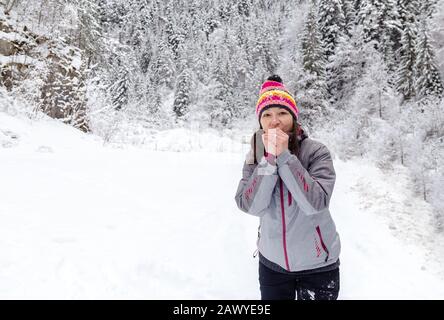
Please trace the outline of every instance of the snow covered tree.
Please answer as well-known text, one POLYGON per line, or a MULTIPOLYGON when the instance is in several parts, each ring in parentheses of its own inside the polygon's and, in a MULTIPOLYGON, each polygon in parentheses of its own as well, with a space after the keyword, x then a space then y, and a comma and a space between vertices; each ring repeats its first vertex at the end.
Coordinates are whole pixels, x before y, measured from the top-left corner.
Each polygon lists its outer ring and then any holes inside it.
POLYGON ((390 76, 387 67, 384 62, 382 54, 376 51, 372 51, 367 58, 372 63, 367 63, 368 67, 360 84, 362 85, 364 94, 363 93, 361 103, 368 108, 368 111, 371 115, 380 119, 389 120, 394 120, 390 119, 392 112, 388 112, 387 109, 393 109, 396 104, 394 92, 390 85, 390 76))
POLYGON ((322 44, 322 35, 320 31, 318 23, 316 5, 316 1, 313 1, 305 23, 304 34, 302 40, 303 63, 304 69, 320 78, 325 78, 325 65, 326 61, 324 51, 322 44))
POLYGON ((302 50, 304 75, 300 77, 299 84, 301 90, 298 90, 298 99, 304 106, 304 111, 301 115, 305 123, 312 123, 314 119, 318 119, 325 113, 327 94, 328 96, 326 81, 326 60, 322 43, 322 36, 320 32, 318 22, 316 1, 313 1, 306 19, 302 43, 302 50))
POLYGON ((374 48, 385 54, 384 55, 384 59, 391 70, 393 70, 395 64, 394 59, 395 43, 400 36, 401 32, 401 23, 399 19, 399 14, 398 9, 394 0, 372 0, 362 2, 358 15, 358 22, 362 27, 362 37, 365 43, 371 42, 374 48))
POLYGON ((437 5, 439 1, 440 0, 425 0, 420 2, 420 11, 422 15, 424 20, 432 18, 433 16, 437 11, 437 5))
POLYGON ((398 90, 402 95, 404 100, 407 101, 413 98, 416 94, 415 86, 416 80, 415 68, 417 52, 416 53, 417 43, 417 30, 415 21, 404 22, 401 40, 401 46, 399 50, 400 59, 398 68, 396 85, 398 90))
POLYGON ((211 120, 210 125, 213 127, 224 127, 231 124, 231 122, 236 113, 235 94, 234 96, 236 70, 232 62, 230 54, 230 50, 232 38, 225 36, 217 55, 215 64, 212 71, 213 77, 212 75, 213 81, 211 82, 212 90, 212 94, 214 101, 211 106, 210 117, 211 120))
POLYGON ((207 7, 206 13, 204 16, 202 23, 202 29, 204 32, 206 36, 207 41, 209 41, 209 37, 213 32, 220 24, 219 18, 217 14, 216 9, 212 7, 208 8, 207 7))
POLYGON ((176 59, 179 51, 179 46, 184 43, 185 35, 185 30, 181 26, 177 20, 176 22, 176 15, 174 15, 174 2, 168 2, 166 6, 165 18, 166 24, 165 30, 167 37, 167 43, 173 54, 176 59))
POLYGON ((184 118, 189 110, 190 101, 191 81, 191 77, 188 69, 185 68, 180 74, 178 78, 176 87, 175 92, 174 105, 173 110, 177 117, 178 118, 184 118))
POLYGON ((117 70, 118 77, 116 81, 109 86, 109 91, 112 96, 112 103, 115 110, 122 110, 128 103, 128 93, 130 83, 129 76, 129 71, 121 65, 117 70))
POLYGON ((329 76, 327 80, 327 85, 330 95, 331 95, 330 100, 335 109, 343 109, 347 107, 347 102, 353 94, 357 83, 364 72, 365 64, 369 61, 365 58, 371 51, 371 44, 368 45, 364 44, 361 35, 360 29, 356 28, 352 33, 350 38, 341 37, 338 42, 335 55, 331 57, 329 62, 326 66, 329 71, 329 76))
POLYGON ((355 9, 354 4, 355 0, 342 0, 342 9, 344 14, 345 22, 345 33, 349 36, 351 36, 351 33, 356 23, 356 17, 357 13, 355 9))
POLYGON ((160 40, 156 49, 154 52, 153 57, 154 61, 150 69, 151 81, 158 84, 160 86, 164 86, 173 90, 175 71, 174 59, 173 54, 168 46, 161 40, 160 40))
POLYGON ((375 49, 379 49, 380 45, 380 40, 382 28, 383 21, 382 20, 382 13, 383 5, 382 0, 369 0, 367 1, 361 2, 361 6, 358 15, 358 22, 362 27, 364 41, 367 42, 374 41, 375 49))
POLYGON ((339 37, 344 33, 346 24, 343 8, 341 0, 319 0, 319 11, 318 15, 320 30, 321 30, 323 45, 324 43, 325 53, 327 58, 334 54, 337 42, 339 37))
POLYGON ((253 34, 254 38, 254 46, 251 50, 252 57, 256 62, 260 59, 265 67, 268 74, 274 73, 277 67, 278 63, 278 43, 276 40, 276 34, 271 25, 262 23, 268 18, 264 15, 257 23, 257 27, 256 32, 257 33, 253 34))
POLYGON ((168 127, 169 123, 167 123, 166 115, 164 114, 162 97, 161 93, 157 90, 155 86, 148 84, 146 89, 145 112, 146 113, 145 118, 146 125, 149 127, 155 128, 168 127))
POLYGON ((252 0, 242 0, 238 1, 238 12, 241 16, 248 17, 250 16, 251 6, 252 8, 253 4, 252 0))
POLYGON ((390 71, 394 71, 396 68, 396 56, 397 44, 400 40, 402 31, 402 24, 400 20, 400 16, 399 9, 397 5, 396 0, 383 0, 382 13, 381 11, 382 22, 382 26, 380 42, 381 45, 380 52, 383 53, 384 60, 386 64, 390 71))
POLYGON ((344 153, 350 156, 365 156, 374 159, 380 167, 386 168, 395 160, 399 157, 398 136, 392 121, 400 120, 397 114, 397 103, 394 92, 389 83, 390 77, 381 54, 372 47, 367 49, 368 54, 367 58, 366 68, 362 76, 359 80, 355 81, 353 95, 348 99, 343 102, 348 104, 341 109, 334 110, 340 115, 339 121, 340 126, 337 130, 347 137, 341 147, 344 153))
POLYGON ((228 1, 222 1, 219 3, 218 12, 220 19, 224 22, 228 22, 231 20, 235 13, 235 2, 230 0, 228 1))
POLYGON ((78 12, 79 21, 78 40, 77 38, 79 48, 85 51, 87 58, 87 67, 89 67, 92 60, 96 59, 103 48, 103 32, 100 20, 98 0, 76 0, 75 2, 78 12))
POLYGON ((442 97, 443 93, 443 85, 439 70, 436 64, 435 54, 431 43, 431 39, 428 32, 426 21, 422 21, 421 29, 419 33, 416 48, 417 55, 414 68, 417 76, 415 78, 415 87, 417 91, 418 99, 432 95, 439 97, 442 97))

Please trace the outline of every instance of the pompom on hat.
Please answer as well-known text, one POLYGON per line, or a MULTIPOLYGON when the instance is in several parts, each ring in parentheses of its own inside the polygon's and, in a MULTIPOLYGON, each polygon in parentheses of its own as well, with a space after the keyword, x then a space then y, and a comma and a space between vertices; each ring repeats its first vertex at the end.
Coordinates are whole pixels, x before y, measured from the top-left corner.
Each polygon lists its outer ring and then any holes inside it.
POLYGON ((288 110, 292 114, 295 119, 298 119, 299 110, 296 104, 295 100, 283 84, 281 78, 276 75, 268 77, 266 81, 262 84, 258 100, 256 106, 256 114, 259 120, 263 111, 271 107, 282 107, 288 110))

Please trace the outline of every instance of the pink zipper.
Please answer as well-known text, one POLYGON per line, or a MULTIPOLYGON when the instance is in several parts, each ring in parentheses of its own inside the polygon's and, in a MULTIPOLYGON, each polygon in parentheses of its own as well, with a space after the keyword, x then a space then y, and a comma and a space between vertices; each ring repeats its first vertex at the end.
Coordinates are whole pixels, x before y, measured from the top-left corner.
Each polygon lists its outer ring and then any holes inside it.
POLYGON ((283 184, 281 179, 279 179, 280 183, 280 190, 281 204, 282 218, 283 238, 283 245, 285 260, 287 270, 290 271, 288 259, 287 249, 286 242, 286 229, 285 216, 284 205, 284 201, 283 184))

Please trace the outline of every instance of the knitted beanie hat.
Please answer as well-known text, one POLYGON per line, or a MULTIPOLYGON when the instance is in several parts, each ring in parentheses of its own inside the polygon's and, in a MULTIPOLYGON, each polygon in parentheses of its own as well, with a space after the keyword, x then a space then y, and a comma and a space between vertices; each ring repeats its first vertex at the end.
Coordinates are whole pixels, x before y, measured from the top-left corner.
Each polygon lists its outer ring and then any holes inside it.
POLYGON ((273 75, 268 78, 261 86, 260 95, 256 105, 256 114, 259 120, 263 111, 271 107, 282 107, 288 110, 293 116, 296 120, 298 117, 299 111, 295 101, 292 96, 283 84, 281 79, 278 75, 273 75))

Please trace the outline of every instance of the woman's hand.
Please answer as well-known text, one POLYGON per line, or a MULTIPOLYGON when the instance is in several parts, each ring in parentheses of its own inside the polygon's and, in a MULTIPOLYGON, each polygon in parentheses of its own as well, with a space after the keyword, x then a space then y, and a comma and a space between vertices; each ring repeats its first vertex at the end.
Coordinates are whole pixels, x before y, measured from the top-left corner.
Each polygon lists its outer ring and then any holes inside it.
POLYGON ((274 128, 266 131, 262 136, 262 137, 266 152, 274 155, 277 157, 284 151, 288 149, 289 136, 283 131, 279 128, 274 128))

